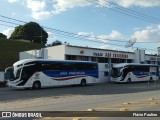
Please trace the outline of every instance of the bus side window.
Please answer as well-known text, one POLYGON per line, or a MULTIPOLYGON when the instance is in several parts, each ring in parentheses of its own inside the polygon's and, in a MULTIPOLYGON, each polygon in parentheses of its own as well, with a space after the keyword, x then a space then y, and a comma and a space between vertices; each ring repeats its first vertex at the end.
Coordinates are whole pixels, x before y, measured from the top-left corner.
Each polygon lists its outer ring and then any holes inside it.
POLYGON ((130 71, 131 73, 131 71, 130 67, 128 67, 124 69, 123 72, 123 77, 125 77, 130 71))
POLYGON ((77 64, 75 64, 76 71, 77 70, 84 70, 85 65, 77 64))
POLYGON ((74 68, 73 64, 66 63, 62 63, 64 64, 61 64, 61 69, 64 70, 74 70, 74 68))

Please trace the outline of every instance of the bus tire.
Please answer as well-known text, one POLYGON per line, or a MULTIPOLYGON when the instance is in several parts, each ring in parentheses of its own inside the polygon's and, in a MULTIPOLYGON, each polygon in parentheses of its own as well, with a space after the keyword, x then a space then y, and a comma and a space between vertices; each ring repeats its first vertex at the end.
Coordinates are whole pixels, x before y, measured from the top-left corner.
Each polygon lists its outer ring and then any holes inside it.
POLYGON ((82 79, 80 85, 81 86, 86 86, 86 80, 84 79, 82 79))
POLYGON ((41 84, 40 81, 35 81, 33 84, 32 89, 40 89, 41 88, 41 84))
POLYGON ((128 78, 127 83, 131 83, 131 78, 128 78))

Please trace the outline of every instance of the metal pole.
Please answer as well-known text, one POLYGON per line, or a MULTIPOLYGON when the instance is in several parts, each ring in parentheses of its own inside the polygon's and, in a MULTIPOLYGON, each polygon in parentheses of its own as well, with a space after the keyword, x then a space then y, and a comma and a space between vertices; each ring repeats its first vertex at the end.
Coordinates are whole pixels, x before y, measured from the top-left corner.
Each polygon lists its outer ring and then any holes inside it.
POLYGON ((42 43, 42 25, 41 27, 41 45, 42 43))

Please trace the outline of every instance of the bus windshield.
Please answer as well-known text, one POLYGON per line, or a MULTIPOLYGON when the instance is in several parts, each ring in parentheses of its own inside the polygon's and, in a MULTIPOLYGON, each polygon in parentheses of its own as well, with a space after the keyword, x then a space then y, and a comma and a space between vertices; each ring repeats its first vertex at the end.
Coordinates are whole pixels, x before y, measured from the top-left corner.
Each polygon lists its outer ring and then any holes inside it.
POLYGON ((19 68, 15 70, 14 69, 14 73, 15 79, 18 79, 20 77, 21 69, 23 68, 19 68))
POLYGON ((10 67, 6 69, 5 72, 5 76, 4 74, 5 80, 14 80, 15 79, 14 72, 14 68, 12 67, 10 67))
POLYGON ((113 67, 111 71, 111 76, 114 77, 120 77, 122 74, 122 67, 116 68, 118 67, 113 67))
POLYGON ((20 77, 21 69, 23 68, 19 68, 15 69, 14 67, 10 67, 6 69, 5 72, 5 80, 9 80, 12 81, 19 78, 20 77))

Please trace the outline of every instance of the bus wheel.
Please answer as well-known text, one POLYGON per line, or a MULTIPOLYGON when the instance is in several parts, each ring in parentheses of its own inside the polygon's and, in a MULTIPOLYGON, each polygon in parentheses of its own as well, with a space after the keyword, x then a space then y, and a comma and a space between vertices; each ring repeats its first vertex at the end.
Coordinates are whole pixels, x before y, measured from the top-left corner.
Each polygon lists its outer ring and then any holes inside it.
POLYGON ((127 83, 131 83, 131 78, 128 78, 127 83))
POLYGON ((82 86, 86 86, 86 80, 84 79, 82 79, 80 85, 82 86))
POLYGON ((33 83, 32 89, 40 89, 41 87, 41 83, 38 81, 37 81, 33 83))

